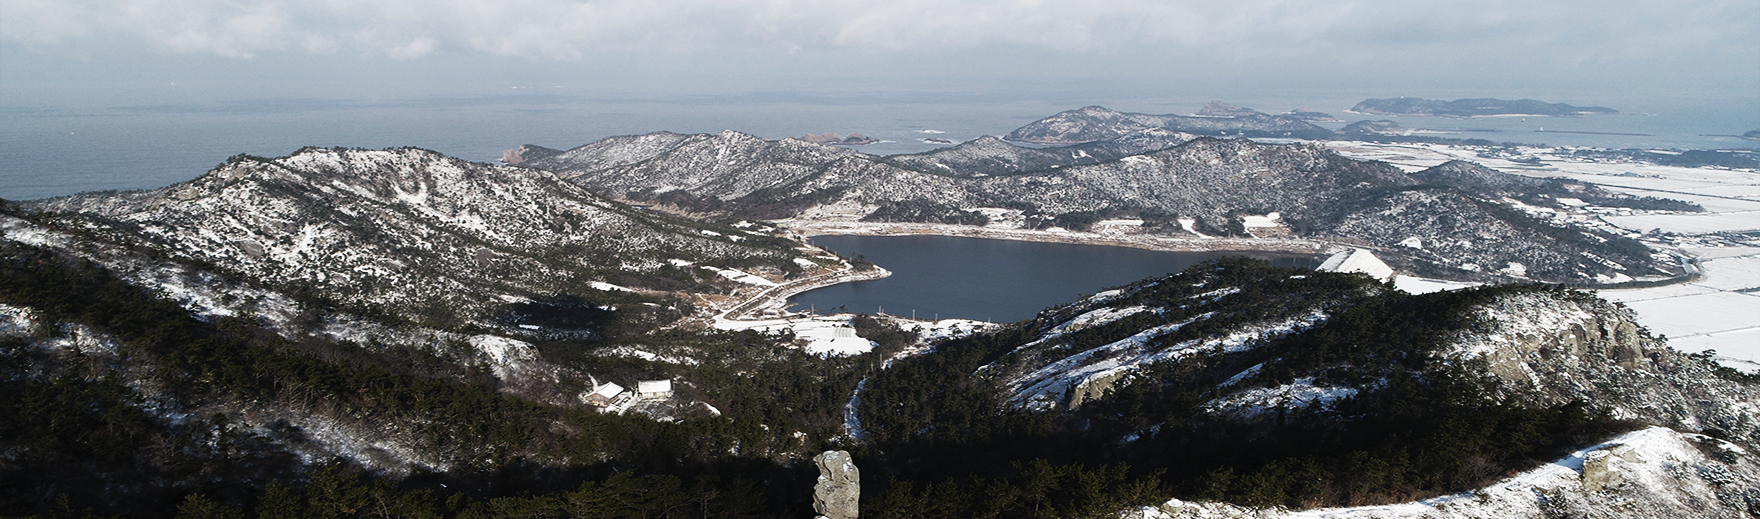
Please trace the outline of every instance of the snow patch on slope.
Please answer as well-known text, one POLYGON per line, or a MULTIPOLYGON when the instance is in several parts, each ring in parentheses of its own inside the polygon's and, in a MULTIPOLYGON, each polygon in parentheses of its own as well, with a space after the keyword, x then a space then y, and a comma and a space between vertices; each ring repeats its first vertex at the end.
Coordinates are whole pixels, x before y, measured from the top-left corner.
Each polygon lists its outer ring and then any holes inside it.
MULTIPOLYGON (((1315 385, 1313 377, 1305 377, 1274 388, 1253 388, 1225 398, 1212 400, 1202 406, 1206 412, 1242 416, 1254 416, 1278 409, 1299 409, 1320 406, 1326 407, 1339 400, 1356 396, 1358 389, 1315 385)), ((1249 372, 1256 372, 1258 365, 1241 374, 1250 376, 1249 372)), ((1225 386, 1245 377, 1238 375, 1225 386)))
POLYGON ((1730 443, 1660 427, 1649 427, 1589 447, 1475 491, 1398 504, 1294 511, 1282 508, 1255 509, 1223 503, 1172 500, 1155 507, 1143 507, 1120 514, 1121 519, 1215 519, 1249 517, 1259 519, 1463 519, 1533 517, 1598 517, 1621 518, 1679 517, 1748 517, 1751 490, 1760 480, 1760 469, 1752 460, 1754 455, 1730 443), (1723 453, 1724 460, 1714 459, 1707 451, 1723 453))
MULTIPOLYGON (((1157 348, 1150 347, 1156 338, 1172 333, 1193 322, 1214 315, 1206 313, 1185 321, 1152 327, 1124 339, 1059 359, 1031 372, 1008 381, 1009 402, 1017 407, 1036 410, 1047 410, 1070 401, 1071 392, 1091 384, 1102 384, 1136 371, 1151 363, 1174 359, 1206 350, 1229 352, 1242 351, 1259 338, 1280 336, 1311 328, 1324 321, 1329 316, 1321 311, 1315 310, 1306 315, 1278 322, 1244 326, 1224 336, 1190 340, 1157 348)), ((979 370, 995 369, 993 364, 979 370)), ((1044 344, 1046 338, 1032 344, 1044 344)))

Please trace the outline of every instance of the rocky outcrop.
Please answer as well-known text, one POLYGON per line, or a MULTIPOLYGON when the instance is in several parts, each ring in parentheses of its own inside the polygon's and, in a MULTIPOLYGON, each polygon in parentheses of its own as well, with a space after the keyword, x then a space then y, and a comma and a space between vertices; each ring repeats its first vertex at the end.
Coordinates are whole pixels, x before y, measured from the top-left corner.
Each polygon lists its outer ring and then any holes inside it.
POLYGON ((1655 427, 1630 433, 1471 492, 1413 502, 1295 512, 1280 508, 1254 509, 1223 503, 1171 500, 1159 506, 1141 508, 1121 515, 1121 519, 1204 519, 1324 517, 1334 519, 1458 519, 1499 517, 1643 519, 1672 517, 1748 519, 1760 511, 1760 467, 1752 451, 1708 437, 1655 427))
POLYGON ((1715 364, 1674 351, 1636 324, 1635 315, 1621 305, 1586 295, 1568 298, 1525 294, 1506 297, 1480 308, 1478 316, 1489 333, 1463 334, 1451 353, 1484 364, 1491 375, 1499 379, 1506 396, 1531 405, 1555 405, 1575 400, 1585 402, 1592 410, 1609 412, 1614 418, 1638 420, 1726 438, 1753 449, 1760 446, 1760 388, 1723 378, 1715 364))
POLYGON ((854 519, 858 517, 858 501, 860 492, 859 473, 848 451, 826 451, 813 459, 821 472, 814 489, 814 508, 819 517, 826 519, 854 519))

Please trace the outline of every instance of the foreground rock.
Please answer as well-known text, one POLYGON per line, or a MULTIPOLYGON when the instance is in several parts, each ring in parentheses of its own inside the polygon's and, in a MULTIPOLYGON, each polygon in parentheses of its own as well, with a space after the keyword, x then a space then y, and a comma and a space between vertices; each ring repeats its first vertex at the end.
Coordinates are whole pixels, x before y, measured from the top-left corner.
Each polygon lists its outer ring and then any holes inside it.
POLYGON ((859 473, 847 451, 827 451, 813 459, 821 472, 814 490, 814 508, 821 518, 830 519, 855 519, 858 515, 858 501, 860 492, 859 473))

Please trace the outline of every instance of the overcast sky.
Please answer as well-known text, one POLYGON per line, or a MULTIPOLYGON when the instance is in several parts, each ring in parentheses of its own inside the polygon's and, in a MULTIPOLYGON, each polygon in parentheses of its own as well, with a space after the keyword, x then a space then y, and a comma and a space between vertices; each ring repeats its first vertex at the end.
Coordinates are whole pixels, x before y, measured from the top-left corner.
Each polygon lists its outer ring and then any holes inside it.
POLYGON ((469 95, 522 85, 607 95, 696 95, 761 92, 889 91, 1030 93, 1036 89, 1314 89, 1384 95, 1539 97, 1582 103, 1610 97, 1687 95, 1760 96, 1760 4, 1753 0, 1665 1, 1303 1, 749 0, 0 0, 0 85, 14 104, 107 90, 151 97, 153 87, 182 83, 212 97, 367 97, 391 95, 469 95), (1580 97, 1556 99, 1559 92, 1582 92, 1580 97))

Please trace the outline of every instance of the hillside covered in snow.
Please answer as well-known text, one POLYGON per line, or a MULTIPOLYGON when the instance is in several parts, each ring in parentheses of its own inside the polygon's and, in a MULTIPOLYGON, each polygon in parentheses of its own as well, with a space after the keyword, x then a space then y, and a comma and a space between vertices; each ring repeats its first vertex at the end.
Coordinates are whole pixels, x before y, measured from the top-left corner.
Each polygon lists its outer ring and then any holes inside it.
POLYGON ((357 313, 387 315, 414 321, 489 323, 518 303, 584 295, 602 304, 630 300, 635 292, 726 293, 742 285, 735 280, 691 265, 743 268, 777 277, 801 274, 799 244, 764 233, 645 212, 595 195, 545 172, 468 162, 421 149, 364 150, 309 148, 284 158, 237 157, 195 180, 152 191, 85 194, 28 203, 20 207, 28 226, 56 230, 102 244, 148 254, 304 298, 328 301, 357 313))
POLYGON ((847 449, 863 472, 862 514, 880 517, 1205 517, 1323 513, 1596 514, 1626 517, 1691 509, 1738 517, 1760 501, 1751 453, 1760 443, 1754 378, 1670 349, 1619 305, 1553 285, 1502 285, 1413 296, 1366 275, 1279 268, 1235 258, 1106 290, 1012 325, 877 317, 789 315, 778 306, 789 291, 886 275, 886 270, 809 245, 767 218, 886 219, 1033 230, 1130 227, 1203 241, 1217 235, 1371 247, 1398 269, 1488 280, 1618 281, 1675 274, 1675 260, 1601 227, 1579 225, 1565 212, 1582 204, 1661 203, 1607 192, 1583 181, 1520 178, 1462 161, 1404 171, 1381 162, 1351 160, 1318 146, 1265 144, 1151 129, 1110 140, 1036 149, 987 138, 932 153, 883 157, 793 140, 769 141, 738 133, 617 137, 571 150, 523 149, 519 167, 471 163, 421 149, 305 149, 284 158, 236 157, 194 180, 164 188, 0 205, 0 515, 240 516, 254 512, 439 517, 739 517, 800 515, 811 500, 815 454, 847 449))
MULTIPOLYGON (((1201 251, 1210 237, 1303 241, 1319 248, 1334 244, 1371 247, 1400 271, 1429 277, 1479 281, 1537 281, 1588 284, 1659 280, 1686 275, 1679 258, 1649 249, 1632 234, 1592 225, 1574 216, 1586 206, 1628 207, 1661 202, 1603 190, 1587 183, 1530 179, 1463 162, 1410 174, 1383 162, 1351 160, 1320 146, 1208 138, 1151 128, 1135 133, 1070 146, 1029 148, 988 137, 929 153, 882 157, 789 139, 770 141, 732 131, 711 135, 654 134, 611 138, 522 164, 548 170, 604 195, 681 214, 721 220, 788 219, 804 222, 933 223, 1005 232, 1063 230, 1177 238, 1201 251)), ((1677 203, 1670 210, 1692 211, 1692 204, 1677 203)))
MULTIPOLYGON (((878 464, 908 479, 941 478, 950 485, 976 485, 961 472, 984 466, 994 478, 1005 460, 1035 459, 1127 465, 1134 474, 1153 475, 1179 499, 1298 510, 1321 506, 1389 505, 1486 488, 1506 475, 1528 471, 1625 431, 1652 424, 1729 440, 1727 468, 1714 461, 1702 470, 1734 470, 1746 475, 1702 485, 1695 497, 1733 517, 1748 510, 1747 489, 1757 484, 1748 454, 1760 444, 1755 411, 1760 393, 1745 376, 1672 350, 1633 323, 1632 312, 1588 294, 1538 286, 1504 286, 1410 296, 1363 276, 1273 268, 1253 261, 1222 261, 1102 292, 1011 327, 944 343, 932 354, 906 359, 862 383, 859 417, 878 464)), ((1175 517, 1225 517, 1250 509, 1161 507, 1175 517)), ((1502 506, 1565 507, 1530 493, 1497 496, 1502 506)), ((1634 496, 1665 495, 1669 484, 1632 478, 1634 496)), ((1594 507, 1596 497, 1575 488, 1576 506, 1594 507)), ((1652 458, 1647 470, 1692 472, 1652 458)), ((1455 500, 1464 517, 1476 517, 1472 500, 1455 500)))

